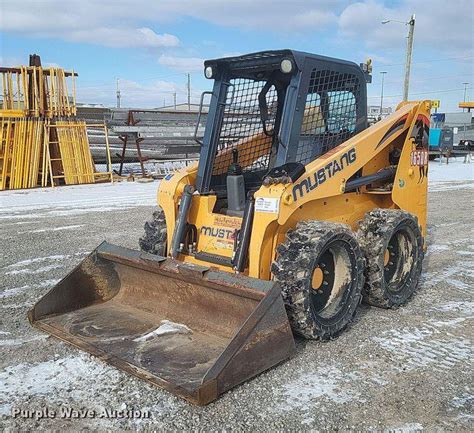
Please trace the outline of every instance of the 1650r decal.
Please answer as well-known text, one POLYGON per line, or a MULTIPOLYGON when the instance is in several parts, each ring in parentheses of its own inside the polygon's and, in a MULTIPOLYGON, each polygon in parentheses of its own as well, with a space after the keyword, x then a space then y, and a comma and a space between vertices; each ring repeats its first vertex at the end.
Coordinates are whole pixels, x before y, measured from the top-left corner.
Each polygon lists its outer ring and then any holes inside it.
POLYGON ((302 197, 307 193, 315 189, 319 185, 320 185, 330 178, 338 172, 343 170, 348 166, 356 161, 356 153, 355 148, 352 148, 341 156, 341 157, 330 162, 325 166, 293 187, 293 197, 294 201, 302 197))
POLYGON ((420 150, 415 150, 411 152, 410 158, 410 162, 411 166, 417 166, 422 167, 427 165, 428 163, 429 158, 429 154, 428 150, 424 149, 420 150))

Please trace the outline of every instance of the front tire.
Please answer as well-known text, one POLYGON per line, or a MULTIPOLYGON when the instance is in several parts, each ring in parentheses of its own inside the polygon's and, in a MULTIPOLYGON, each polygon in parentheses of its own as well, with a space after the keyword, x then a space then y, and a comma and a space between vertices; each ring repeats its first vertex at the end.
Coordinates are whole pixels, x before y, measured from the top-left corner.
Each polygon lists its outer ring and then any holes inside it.
POLYGON ((421 231, 416 217, 409 213, 401 210, 387 209, 375 209, 366 215, 360 226, 357 236, 367 262, 366 273, 366 282, 363 292, 363 301, 371 305, 384 308, 392 308, 400 306, 406 303, 417 289, 422 268, 423 252, 423 240, 421 231))
POLYGON ((356 239, 349 227, 341 224, 318 221, 302 221, 293 231, 288 232, 286 241, 277 248, 278 257, 272 265, 272 271, 275 280, 281 283, 283 296, 291 326, 294 332, 306 338, 327 340, 335 337, 351 323, 361 299, 361 292, 364 282, 364 259, 356 239))

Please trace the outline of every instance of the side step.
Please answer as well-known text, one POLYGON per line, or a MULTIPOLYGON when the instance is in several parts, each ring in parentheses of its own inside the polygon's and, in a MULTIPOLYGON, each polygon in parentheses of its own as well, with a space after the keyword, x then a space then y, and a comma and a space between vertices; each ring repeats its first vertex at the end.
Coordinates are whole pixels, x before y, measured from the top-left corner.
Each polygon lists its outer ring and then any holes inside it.
POLYGON ((215 254, 203 252, 197 252, 194 256, 196 259, 210 263, 217 264, 229 267, 233 267, 231 258, 215 254))

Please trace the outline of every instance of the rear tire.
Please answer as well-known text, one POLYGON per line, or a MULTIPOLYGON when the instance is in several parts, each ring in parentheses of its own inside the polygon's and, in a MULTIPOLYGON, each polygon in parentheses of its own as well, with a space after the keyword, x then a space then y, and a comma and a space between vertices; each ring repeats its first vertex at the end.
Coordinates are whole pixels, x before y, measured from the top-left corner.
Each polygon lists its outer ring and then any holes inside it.
POLYGON ((275 280, 281 283, 283 297, 291 325, 294 332, 306 338, 327 340, 335 337, 351 323, 361 299, 361 292, 364 282, 364 260, 356 238, 347 225, 318 221, 304 221, 297 224, 296 229, 288 232, 286 241, 277 248, 278 257, 272 265, 272 271, 275 280))
POLYGON ((166 257, 167 251, 167 230, 164 212, 160 207, 152 213, 152 219, 146 222, 144 226, 144 235, 139 240, 140 250, 153 254, 166 257))
POLYGON ((423 240, 420 228, 416 217, 405 211, 389 209, 375 209, 366 215, 360 226, 357 236, 367 262, 366 271, 366 282, 363 292, 363 301, 371 305, 384 308, 393 308, 405 304, 417 289, 422 268, 423 252, 423 240))

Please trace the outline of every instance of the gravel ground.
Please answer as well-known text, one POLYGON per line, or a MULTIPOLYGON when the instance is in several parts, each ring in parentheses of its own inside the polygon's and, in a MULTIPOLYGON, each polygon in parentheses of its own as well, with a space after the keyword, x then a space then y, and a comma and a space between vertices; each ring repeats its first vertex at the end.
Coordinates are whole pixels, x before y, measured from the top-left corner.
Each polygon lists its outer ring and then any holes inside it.
POLYGON ((1 197, 0 220, 0 246, 3 254, 0 260, 0 416, 0 429, 20 430, 35 429, 92 429, 240 430, 271 431, 278 429, 305 430, 356 430, 385 429, 393 431, 473 431, 472 361, 473 273, 472 261, 474 254, 472 208, 473 181, 433 183, 429 196, 429 245, 420 290, 408 305, 394 312, 362 306, 353 327, 337 339, 328 343, 297 341, 297 353, 292 359, 225 394, 216 402, 204 408, 195 407, 165 392, 99 361, 88 355, 30 327, 25 313, 51 286, 103 240, 135 248, 143 223, 152 211, 157 184, 127 184, 7 193, 1 197), (65 419, 60 416, 61 408, 96 410, 138 410, 150 412, 150 419, 77 418, 65 419), (46 410, 58 412, 55 418, 12 418, 14 408, 24 410, 46 410))

